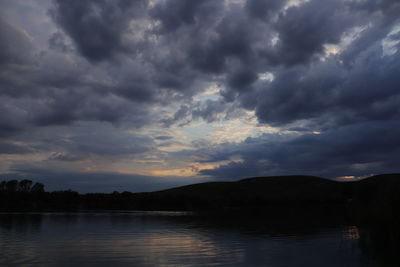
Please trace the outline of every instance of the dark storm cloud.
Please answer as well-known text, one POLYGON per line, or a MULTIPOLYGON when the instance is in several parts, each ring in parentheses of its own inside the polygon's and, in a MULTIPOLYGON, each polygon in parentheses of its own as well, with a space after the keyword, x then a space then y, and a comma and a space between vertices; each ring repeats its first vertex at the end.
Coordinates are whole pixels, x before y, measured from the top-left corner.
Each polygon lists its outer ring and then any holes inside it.
MULTIPOLYGON (((314 172, 315 166, 324 170, 321 174, 331 175, 343 171, 366 172, 378 164, 382 170, 392 170, 397 163, 395 159, 397 142, 393 136, 384 133, 399 133, 400 79, 399 24, 400 2, 392 0, 340 0, 324 1, 312 0, 289 6, 290 1, 216 1, 162 0, 149 3, 145 1, 74 0, 68 1, 54 0, 48 13, 51 19, 40 28, 49 28, 44 39, 28 25, 21 26, 17 20, 0 20, 0 137, 5 140, 4 151, 19 153, 26 152, 10 146, 18 137, 22 143, 29 143, 31 137, 28 133, 38 132, 51 135, 58 126, 69 130, 70 141, 54 144, 54 153, 50 160, 72 162, 91 155, 137 155, 154 150, 153 140, 134 133, 132 139, 122 134, 121 143, 116 137, 127 129, 135 130, 149 125, 182 126, 199 119, 209 122, 229 120, 244 110, 254 111, 259 123, 275 126, 293 133, 282 136, 266 135, 234 145, 210 146, 203 157, 210 162, 226 160, 237 154, 245 160, 202 173, 219 177, 229 174, 244 175, 314 172), (110 131, 103 135, 83 134, 81 127, 93 126, 92 133, 107 125, 116 130, 115 134, 110 131), (221 98, 209 100, 201 95, 211 85, 219 86, 221 98), (328 167, 322 160, 327 158, 332 167, 328 167), (320 135, 310 134, 314 131, 321 131, 320 135), (355 170, 351 164, 362 167, 355 170), (365 151, 368 144, 372 152, 365 151), (133 144, 124 146, 125 141, 133 144), (387 143, 379 136, 385 136, 387 143)), ((49 151, 42 147, 35 150, 49 151)))
POLYGON ((224 104, 219 101, 217 101, 207 100, 204 104, 200 105, 197 105, 192 112, 191 112, 194 119, 199 118, 201 118, 208 122, 212 122, 216 120, 218 115, 224 111, 225 111, 225 107, 224 104))
POLYGON ((8 142, 0 142, 0 154, 24 154, 32 152, 32 149, 23 145, 10 143, 8 142))
MULTIPOLYGON (((250 22, 243 12, 239 7, 234 7, 226 12, 228 13, 216 23, 214 25, 213 34, 205 34, 192 41, 188 47, 188 59, 190 63, 195 68, 206 74, 222 74, 228 70, 230 66, 226 63, 235 63, 230 60, 238 60, 243 63, 249 61, 253 55, 252 44, 255 32, 253 28, 250 26, 250 22)), ((206 33, 211 31, 207 30, 206 33)))
POLYGON ((244 69, 238 71, 232 74, 228 79, 228 83, 229 87, 233 88, 237 88, 237 90, 242 90, 256 81, 258 78, 256 73, 249 69, 244 68, 244 69))
POLYGON ((166 33, 177 30, 179 27, 186 26, 203 23, 212 16, 219 12, 219 10, 221 7, 221 1, 205 0, 192 1, 190 0, 170 0, 168 1, 162 0, 157 3, 155 7, 151 9, 150 14, 154 19, 161 22, 161 32, 166 33))
POLYGON ((182 126, 196 120, 201 119, 209 123, 220 121, 227 120, 239 117, 243 115, 242 110, 238 109, 237 105, 231 103, 227 103, 221 99, 217 100, 211 100, 210 99, 203 101, 198 101, 194 102, 190 105, 183 105, 170 117, 162 119, 161 123, 168 127, 175 124, 182 126))
POLYGON ((56 153, 52 153, 52 154, 49 158, 49 160, 63 161, 70 162, 77 162, 85 160, 87 160, 87 157, 81 154, 82 155, 76 155, 71 153, 67 153, 57 152, 56 153))
MULTIPOLYGON (((247 18, 239 6, 225 7, 223 1, 194 1, 180 0, 178 1, 161 1, 153 8, 150 11, 151 17, 161 24, 153 32, 162 38, 163 44, 162 48, 171 51, 169 59, 174 61, 173 68, 186 69, 188 67, 193 71, 197 71, 205 75, 223 74, 226 68, 226 62, 230 57, 241 58, 247 57, 250 52, 250 44, 247 34, 252 32, 247 25, 247 18), (178 53, 179 58, 175 57, 178 53)), ((209 76, 204 78, 209 80, 214 78, 209 76)), ((187 77, 187 79, 193 79, 193 77, 187 77)))
POLYGON ((352 3, 356 8, 365 10, 369 12, 373 12, 377 10, 380 10, 390 12, 386 15, 392 15, 396 14, 396 10, 390 10, 390 9, 399 7, 399 2, 396 0, 384 0, 370 1, 366 0, 368 1, 355 1, 352 3))
POLYGON ((6 64, 19 63, 24 62, 25 58, 29 52, 30 42, 26 34, 21 30, 11 25, 2 19, 0 17, 0 63, 3 67, 6 64))
POLYGON ((29 93, 29 87, 30 85, 27 81, 31 75, 31 71, 29 69, 29 65, 32 64, 32 44, 27 34, 22 30, 0 19, 0 95, 18 96, 29 93))
POLYGON ((277 10, 278 11, 286 4, 287 0, 278 1, 262 0, 250 0, 246 1, 246 8, 252 17, 260 19, 271 19, 271 16, 276 15, 277 10))
MULTIPOLYGON (((129 124, 134 127, 140 127, 152 121, 148 116, 147 107, 141 104, 131 105, 128 100, 114 96, 110 91, 114 90, 115 85, 96 79, 96 69, 92 70, 83 64, 78 64, 67 57, 53 53, 50 51, 40 52, 26 32, 1 20, 0 22, 1 42, 2 46, 0 58, 0 108, 1 112, 0 135, 6 136, 37 127, 57 125, 70 125, 77 121, 103 121, 117 124, 122 120, 129 120, 129 124)), ((54 46, 58 46, 56 50, 64 52, 69 48, 55 42, 54 46)), ((128 86, 128 82, 124 81, 117 85, 120 90, 128 86)), ((136 94, 136 99, 143 99, 140 94, 136 94)))
MULTIPOLYGON (((239 101, 244 108, 256 111, 258 118, 261 122, 283 125, 300 120, 328 120, 329 124, 348 123, 358 119, 367 120, 371 117, 382 117, 393 111, 393 103, 387 106, 383 103, 388 95, 392 97, 398 80, 392 75, 397 66, 395 56, 380 58, 379 53, 379 42, 392 30, 395 20, 394 11, 399 9, 395 1, 365 1, 357 2, 337 0, 327 3, 319 1, 309 1, 283 10, 285 3, 281 1, 247 1, 244 6, 233 4, 226 6, 214 1, 177 1, 160 1, 149 10, 150 18, 160 22, 159 29, 153 32, 159 39, 160 47, 150 45, 152 50, 141 50, 151 64, 145 73, 138 69, 116 87, 115 93, 132 101, 145 102, 153 102, 161 92, 160 88, 184 91, 190 90, 191 85, 190 80, 216 78, 226 86, 223 95, 226 101, 239 101), (328 57, 324 62, 319 58, 325 54, 325 44, 339 44, 346 34, 350 34, 354 27, 364 27, 355 39, 337 55, 328 57), (271 71, 275 76, 275 80, 271 83, 258 82, 258 72, 271 71), (156 52, 153 57, 148 57, 148 53, 157 49, 169 52, 167 57, 156 52), (389 78, 381 92, 374 92, 376 85, 389 78), (357 99, 360 88, 364 88, 362 99, 357 99), (276 44, 272 44, 273 36, 277 37, 276 44), (349 59, 354 66, 348 67, 349 59), (383 65, 386 71, 379 70, 383 65), (253 21, 258 17, 262 21, 253 21)), ((210 108, 188 108, 185 104, 166 125, 185 117, 190 116, 213 121, 210 108)), ((95 5, 89 1, 85 1, 80 6, 73 8, 75 4, 71 4, 71 17, 91 15, 96 8, 103 10, 107 3, 100 2, 95 5)), ((69 28, 88 28, 80 20, 70 20, 66 11, 65 20, 72 23, 70 26, 59 23, 73 39, 78 39, 69 28)), ((126 30, 126 22, 135 17, 129 12, 121 16, 121 22, 113 26, 118 34, 126 30)), ((108 25, 98 24, 99 32, 109 32, 108 25)), ((95 21, 108 21, 108 17, 101 12, 95 21)), ((119 44, 110 37, 110 43, 119 44)))
POLYGON ((23 141, 27 139, 33 143, 31 147, 37 151, 45 152, 50 154, 48 159, 58 161, 75 162, 87 160, 94 160, 105 157, 109 160, 128 159, 142 156, 146 153, 154 152, 156 148, 152 138, 144 135, 138 134, 134 132, 130 132, 123 128, 117 128, 104 123, 93 122, 90 124, 85 124, 80 126, 60 127, 46 130, 42 128, 35 131, 29 134, 25 133, 19 135, 17 141, 23 141))
POLYGON ((376 45, 360 55, 354 65, 349 69, 344 68, 342 64, 334 60, 328 60, 313 67, 300 67, 280 72, 273 82, 267 84, 258 93, 256 113, 260 121, 281 125, 303 119, 317 119, 330 120, 334 125, 351 123, 366 120, 377 120, 398 119, 400 114, 397 107, 400 96, 400 80, 397 75, 399 67, 400 53, 398 52, 390 56, 382 56, 381 47, 376 45))
MULTIPOLYGON (((42 126, 68 124, 81 120, 95 120, 117 122, 128 112, 133 113, 147 108, 133 109, 117 108, 124 100, 115 105, 102 100, 103 95, 116 95, 129 101, 149 105, 190 99, 197 92, 204 89, 204 81, 220 82, 225 102, 240 102, 245 109, 255 110, 260 121, 277 124, 286 124, 298 120, 311 119, 341 110, 338 116, 343 121, 371 112, 350 101, 366 77, 368 86, 391 77, 390 86, 396 86, 396 80, 391 73, 397 66, 393 57, 380 58, 372 54, 379 51, 378 42, 388 34, 395 22, 394 10, 399 10, 395 1, 331 1, 327 3, 311 1, 284 9, 285 1, 246 1, 243 6, 239 4, 225 4, 221 1, 189 1, 185 0, 161 1, 150 7, 144 1, 55 1, 49 13, 62 30, 52 34, 49 39, 49 46, 58 51, 68 51, 64 34, 71 38, 81 55, 93 62, 110 62, 105 73, 110 81, 102 83, 86 77, 97 75, 85 69, 71 67, 54 70, 50 67, 57 64, 57 58, 45 61, 45 57, 23 57, 28 63, 14 67, 8 66, 4 72, 1 91, 12 96, 30 95, 47 99, 45 106, 31 121, 36 125, 42 126), (326 44, 339 44, 342 38, 355 26, 364 27, 359 36, 337 55, 328 57, 327 61, 321 61, 326 44), (142 33, 141 45, 123 43, 135 34, 129 24, 139 19, 141 25, 157 25, 151 30, 136 29, 142 33), (259 73, 272 72, 276 79, 271 83, 258 81, 259 73), (128 60, 113 64, 113 57, 121 52, 131 56, 128 60), (378 70, 379 66, 385 66, 387 73, 378 70), (370 72, 379 73, 379 77, 371 77, 370 72), (374 63, 366 63, 370 54, 374 63), (348 64, 349 59, 355 67, 348 64)), ((25 46, 30 42, 20 33, 4 25, 2 35, 7 36, 7 53, 3 56, 4 60, 17 59, 17 51, 30 50, 23 47, 13 47, 12 43, 25 46)), ((376 95, 371 88, 363 92, 368 101, 367 107, 372 106, 371 99, 376 95)), ((192 108, 194 117, 208 118, 203 109, 192 108)), ((185 103, 175 116, 181 117, 184 112, 185 103)), ((390 95, 393 90, 384 88, 382 95, 390 95)))
POLYGON ((323 52, 323 44, 330 43, 338 43, 343 32, 351 26, 356 23, 356 18, 358 14, 356 13, 351 16, 348 8, 343 1, 310 1, 298 7, 290 7, 285 14, 281 14, 275 26, 279 36, 279 40, 277 44, 277 50, 278 54, 274 55, 277 61, 290 66, 308 61, 314 55, 323 52))
POLYGON ((152 87, 154 85, 147 78, 146 76, 141 76, 134 73, 132 77, 120 83, 116 88, 115 93, 119 95, 132 101, 139 102, 151 102, 155 101, 157 91, 152 87))
POLYGON ((88 99, 88 92, 83 93, 70 91, 59 92, 45 99, 45 105, 34 109, 35 113, 31 117, 31 123, 35 126, 69 125, 77 121, 93 121, 108 122, 117 125, 125 118, 127 118, 128 112, 132 112, 134 116, 129 118, 129 123, 134 127, 140 127, 151 121, 147 116, 147 109, 142 105, 138 105, 132 106, 130 103, 123 99, 105 96, 99 96, 94 94, 88 99))
POLYGON ((384 56, 379 42, 373 41, 366 50, 359 52, 350 69, 336 59, 332 58, 313 66, 303 66, 281 71, 276 75, 274 81, 265 83, 264 88, 259 88, 257 94, 256 114, 259 120, 274 125, 287 126, 299 124, 298 130, 306 131, 321 130, 321 134, 306 134, 288 139, 265 136, 261 138, 250 138, 239 145, 221 149, 220 153, 210 157, 210 161, 220 161, 236 154, 243 158, 244 162, 234 162, 213 170, 202 170, 202 174, 228 179, 250 176, 267 175, 308 174, 330 177, 345 175, 365 175, 382 172, 398 172, 399 161, 397 156, 400 152, 397 135, 399 134, 400 102, 400 80, 397 74, 400 52, 384 56))
POLYGON ((132 105, 127 100, 110 96, 102 96, 95 94, 90 95, 85 89, 80 92, 70 90, 56 90, 41 98, 37 97, 34 99, 24 97, 17 99, 6 97, 0 98, 0 118, 4 118, 0 124, 0 134, 6 135, 10 135, 38 127, 61 126, 68 126, 80 121, 97 121, 110 123, 117 126, 123 123, 135 129, 152 122, 152 118, 149 118, 147 107, 142 104, 132 105))
POLYGON ((161 122, 165 127, 169 127, 174 124, 178 122, 180 122, 180 125, 184 125, 190 122, 191 109, 190 108, 188 105, 181 105, 179 109, 176 111, 172 117, 162 119, 161 122))
POLYGON ((6 97, 5 101, 0 101, 0 138, 6 138, 10 136, 14 135, 22 131, 27 127, 28 123, 28 119, 23 109, 21 109, 17 106, 10 105, 11 100, 6 97))
POLYGON ((227 179, 234 179, 249 176, 274 175, 302 174, 317 175, 328 177, 334 177, 344 175, 362 175, 380 172, 389 172, 398 171, 399 160, 397 156, 400 152, 398 134, 400 134, 400 126, 398 122, 370 122, 346 126, 320 134, 291 135, 287 136, 271 135, 265 135, 258 138, 249 138, 241 144, 233 144, 219 148, 221 152, 209 155, 209 160, 216 161, 223 160, 235 155, 242 157, 243 162, 234 162, 213 170, 202 170, 201 174, 227 179))
POLYGON ((62 52, 69 52, 73 51, 73 49, 70 45, 66 43, 65 36, 60 32, 54 32, 50 37, 48 41, 49 43, 49 48, 52 49, 62 52))
POLYGON ((114 53, 127 52, 128 48, 124 42, 123 36, 128 29, 129 23, 133 16, 141 14, 147 3, 142 0, 129 1, 125 0, 112 1, 104 0, 89 0, 57 1, 54 2, 54 8, 50 9, 50 14, 54 19, 74 41, 81 54, 88 59, 94 62, 109 59, 116 54, 114 53))
POLYGON ((16 134, 17 133, 22 129, 16 125, 15 125, 11 123, 5 122, 1 122, 0 125, 0 137, 5 137, 16 134))
POLYGON ((71 142, 72 147, 70 148, 77 152, 100 155, 108 155, 112 156, 119 155, 140 154, 141 153, 148 152, 151 148, 152 140, 147 137, 124 133, 112 131, 109 132, 104 131, 100 132, 93 132, 80 134, 73 137, 69 139, 71 142))

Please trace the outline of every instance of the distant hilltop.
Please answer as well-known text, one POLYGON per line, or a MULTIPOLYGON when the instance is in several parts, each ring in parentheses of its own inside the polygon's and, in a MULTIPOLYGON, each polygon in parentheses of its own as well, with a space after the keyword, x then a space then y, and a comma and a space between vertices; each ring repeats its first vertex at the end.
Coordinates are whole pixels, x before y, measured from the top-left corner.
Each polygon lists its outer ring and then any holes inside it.
POLYGON ((165 205, 170 202, 182 203, 182 208, 201 207, 207 208, 230 207, 250 207, 278 205, 304 206, 327 205, 331 206, 338 205, 346 205, 357 200, 368 202, 377 197, 381 198, 385 194, 390 195, 393 190, 393 194, 400 193, 400 174, 384 174, 382 175, 377 175, 362 179, 346 179, 345 182, 338 180, 332 180, 311 176, 282 176, 260 177, 248 178, 233 182, 212 182, 189 185, 155 192, 139 194, 140 196, 150 198, 160 198, 165 205))

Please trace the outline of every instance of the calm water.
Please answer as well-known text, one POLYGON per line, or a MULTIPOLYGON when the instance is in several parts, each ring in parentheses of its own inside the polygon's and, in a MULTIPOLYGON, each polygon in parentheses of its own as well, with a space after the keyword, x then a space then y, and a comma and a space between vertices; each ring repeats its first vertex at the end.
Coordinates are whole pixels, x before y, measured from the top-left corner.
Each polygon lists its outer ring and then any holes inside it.
POLYGON ((386 240, 371 244, 377 234, 362 230, 354 226, 297 226, 293 223, 271 224, 266 221, 258 220, 211 219, 194 217, 189 214, 181 213, 134 212, 130 213, 78 213, 0 214, 0 266, 22 266, 26 265, 43 266, 85 266, 89 265, 104 266, 243 266, 396 266, 396 247, 386 240))

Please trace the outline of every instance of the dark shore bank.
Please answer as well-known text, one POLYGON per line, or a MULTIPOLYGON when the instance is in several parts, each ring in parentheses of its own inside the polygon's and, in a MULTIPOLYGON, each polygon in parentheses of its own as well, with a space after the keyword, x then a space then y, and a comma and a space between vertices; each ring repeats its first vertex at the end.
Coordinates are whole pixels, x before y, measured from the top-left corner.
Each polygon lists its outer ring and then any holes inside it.
POLYGON ((400 174, 385 174, 374 176, 360 180, 343 182, 308 176, 290 176, 249 178, 234 182, 213 182, 196 184, 159 191, 144 193, 116 192, 108 194, 104 193, 98 193, 80 194, 71 190, 65 191, 45 192, 44 188, 29 181, 5 181, 1 183, 0 194, 0 211, 7 212, 18 211, 71 211, 94 210, 162 210, 203 211, 219 214, 223 212, 233 213, 237 211, 254 215, 279 217, 291 216, 308 217, 322 219, 326 217, 344 217, 361 221, 385 221, 397 224, 400 221, 398 211, 400 207, 400 174))

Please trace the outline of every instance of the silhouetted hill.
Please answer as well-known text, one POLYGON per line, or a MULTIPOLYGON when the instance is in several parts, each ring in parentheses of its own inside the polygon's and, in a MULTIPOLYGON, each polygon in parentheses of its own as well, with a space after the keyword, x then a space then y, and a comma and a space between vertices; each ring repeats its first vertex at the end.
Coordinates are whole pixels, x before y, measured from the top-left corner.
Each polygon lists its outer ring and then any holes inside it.
POLYGON ((194 184, 148 193, 154 195, 182 195, 201 196, 206 195, 210 197, 238 195, 241 196, 250 194, 254 197, 261 196, 270 199, 282 200, 285 199, 313 199, 317 198, 322 199, 344 197, 352 197, 354 193, 375 194, 384 188, 389 189, 400 185, 400 174, 381 174, 358 180, 333 180, 312 176, 277 176, 248 178, 237 181, 227 182, 211 182, 194 184))
POLYGON ((352 190, 351 202, 349 206, 350 212, 356 217, 366 221, 374 221, 378 220, 385 221, 389 221, 393 223, 400 224, 400 216, 399 212, 400 208, 400 174, 385 174, 383 175, 376 175, 356 182, 352 182, 353 187, 352 190))
POLYGON ((225 208, 254 207, 278 205, 290 205, 294 206, 311 204, 316 205, 333 205, 337 206, 342 205, 347 201, 346 198, 350 193, 347 186, 342 183, 317 177, 307 176, 282 176, 280 177, 263 177, 249 178, 234 182, 212 182, 189 185, 165 190, 138 195, 139 198, 143 197, 151 201, 146 203, 151 206, 154 202, 159 203, 164 207, 169 205, 176 206, 182 209, 212 209, 225 208))
POLYGON ((152 193, 159 194, 226 194, 224 193, 233 194, 246 194, 250 193, 266 195, 267 193, 270 197, 288 195, 303 193, 320 194, 323 190, 328 190, 336 186, 338 182, 317 177, 309 176, 273 176, 271 177, 262 177, 248 178, 237 181, 229 182, 212 182, 195 184, 159 191, 152 193))

